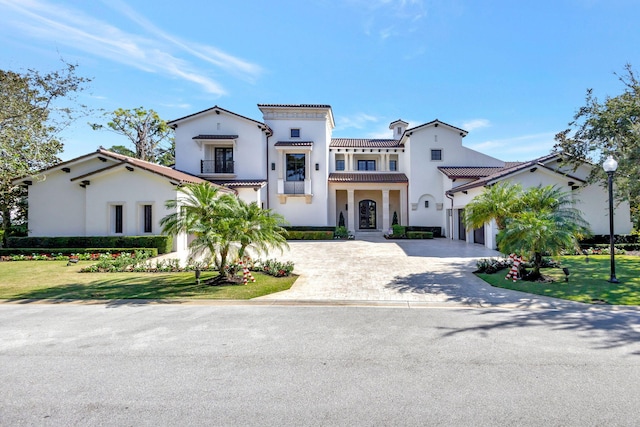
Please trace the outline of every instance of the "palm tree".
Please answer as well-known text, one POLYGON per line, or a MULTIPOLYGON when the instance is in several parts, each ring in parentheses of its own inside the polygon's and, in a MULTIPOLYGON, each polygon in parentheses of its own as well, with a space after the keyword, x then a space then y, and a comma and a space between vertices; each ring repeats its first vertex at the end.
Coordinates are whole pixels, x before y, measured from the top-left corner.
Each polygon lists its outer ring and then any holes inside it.
POLYGON ((581 212, 573 207, 573 201, 570 193, 565 192, 554 186, 541 186, 531 188, 524 192, 520 198, 520 204, 522 211, 506 219, 505 228, 499 232, 497 239, 498 247, 502 253, 517 253, 534 262, 533 272, 526 279, 535 280, 539 278, 543 254, 558 255, 562 249, 578 246, 578 239, 589 234, 588 224, 584 219, 581 212))
POLYGON ((485 189, 483 193, 476 197, 465 207, 464 218, 467 229, 474 229, 482 227, 486 223, 495 219, 498 229, 504 229, 506 220, 519 212, 521 208, 521 202, 520 197, 523 191, 520 184, 513 184, 506 182, 500 182, 485 189))
POLYGON ((168 200, 164 205, 169 209, 175 209, 175 212, 163 218, 160 223, 163 228, 163 233, 170 234, 186 233, 195 236, 189 246, 192 256, 205 255, 220 271, 224 271, 229 250, 228 230, 233 227, 229 224, 234 217, 235 196, 220 193, 220 188, 207 183, 189 184, 178 188, 179 196, 174 200, 168 200))
POLYGON ((286 230, 280 226, 285 223, 284 217, 261 208, 255 203, 247 203, 230 194, 220 194, 219 188, 206 183, 189 184, 179 188, 180 196, 175 200, 168 200, 165 204, 167 208, 177 210, 161 220, 164 234, 186 233, 195 236, 189 246, 192 256, 206 255, 221 273, 227 272, 226 266, 230 257, 235 256, 242 258, 249 247, 260 253, 266 253, 271 248, 288 247, 286 240, 286 230))
POLYGON ((268 253, 269 249, 274 248, 282 250, 283 247, 288 247, 286 240, 286 231, 281 225, 286 223, 283 216, 275 213, 270 210, 261 208, 255 202, 247 203, 241 199, 237 199, 238 207, 237 216, 239 220, 237 224, 237 240, 239 244, 238 254, 238 258, 242 259, 245 255, 247 248, 252 248, 258 253, 268 253))

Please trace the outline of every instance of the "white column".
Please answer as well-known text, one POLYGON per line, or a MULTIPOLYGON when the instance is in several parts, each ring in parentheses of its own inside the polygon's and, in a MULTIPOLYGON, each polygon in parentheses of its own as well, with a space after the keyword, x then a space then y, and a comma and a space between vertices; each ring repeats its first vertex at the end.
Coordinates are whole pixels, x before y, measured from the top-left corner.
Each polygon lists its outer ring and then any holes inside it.
POLYGON ((390 228, 389 207, 389 190, 383 190, 382 193, 383 216, 382 221, 382 231, 386 233, 389 229, 390 228))
POLYGON ((407 207, 408 202, 407 187, 403 187, 400 191, 400 213, 399 224, 405 226, 409 225, 408 222, 408 214, 407 210, 408 206, 407 207))
POLYGON ((347 201, 348 209, 347 222, 348 222, 347 226, 349 231, 355 233, 356 216, 356 212, 354 198, 354 190, 347 190, 348 197, 347 201))

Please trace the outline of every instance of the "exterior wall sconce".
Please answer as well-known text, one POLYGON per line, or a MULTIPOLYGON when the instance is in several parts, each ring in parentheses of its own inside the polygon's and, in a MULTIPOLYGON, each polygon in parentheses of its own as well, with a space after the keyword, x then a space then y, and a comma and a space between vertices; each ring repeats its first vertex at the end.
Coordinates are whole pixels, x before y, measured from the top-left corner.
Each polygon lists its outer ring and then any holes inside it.
POLYGON ((271 165, 271 170, 274 171, 275 171, 276 166, 275 163, 272 162, 271 165))
POLYGON ((318 171, 319 171, 319 163, 316 163, 315 166, 315 170, 318 171))

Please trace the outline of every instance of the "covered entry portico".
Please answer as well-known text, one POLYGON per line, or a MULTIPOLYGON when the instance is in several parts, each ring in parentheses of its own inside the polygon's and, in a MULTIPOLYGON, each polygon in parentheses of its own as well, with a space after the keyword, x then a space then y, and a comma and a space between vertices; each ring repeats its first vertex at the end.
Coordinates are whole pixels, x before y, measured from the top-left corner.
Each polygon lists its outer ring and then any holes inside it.
POLYGON ((340 225, 342 216, 346 228, 353 233, 357 231, 386 231, 390 229, 395 213, 399 224, 407 224, 407 180, 405 174, 372 174, 360 173, 356 174, 342 173, 332 173, 329 178, 329 214, 336 226, 340 225))

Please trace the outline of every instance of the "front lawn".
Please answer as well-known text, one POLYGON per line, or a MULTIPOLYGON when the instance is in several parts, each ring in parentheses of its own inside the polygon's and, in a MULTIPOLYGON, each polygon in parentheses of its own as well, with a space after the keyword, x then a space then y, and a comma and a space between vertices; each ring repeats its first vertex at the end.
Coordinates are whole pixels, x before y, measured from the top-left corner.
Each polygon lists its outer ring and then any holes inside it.
MULTIPOLYGON (((68 266, 66 261, 16 261, 14 262, 0 262, 0 299, 181 299, 249 299, 289 289, 298 276, 276 277, 253 272, 256 282, 245 285, 211 286, 195 284, 194 272, 166 273, 78 273, 81 268, 94 262, 87 261, 68 266)), ((202 272, 201 281, 217 276, 216 272, 202 272)))
POLYGON ((501 270, 494 274, 478 274, 478 276, 493 286, 541 295, 587 303, 605 303, 617 305, 640 305, 640 257, 620 255, 616 255, 616 275, 621 283, 613 284, 608 282, 610 275, 610 257, 605 255, 590 256, 587 264, 585 256, 565 256, 560 258, 563 267, 568 267, 570 272, 569 283, 565 282, 565 276, 560 268, 543 268, 541 274, 555 278, 553 283, 537 283, 533 282, 505 280, 505 277, 509 270, 501 270))

